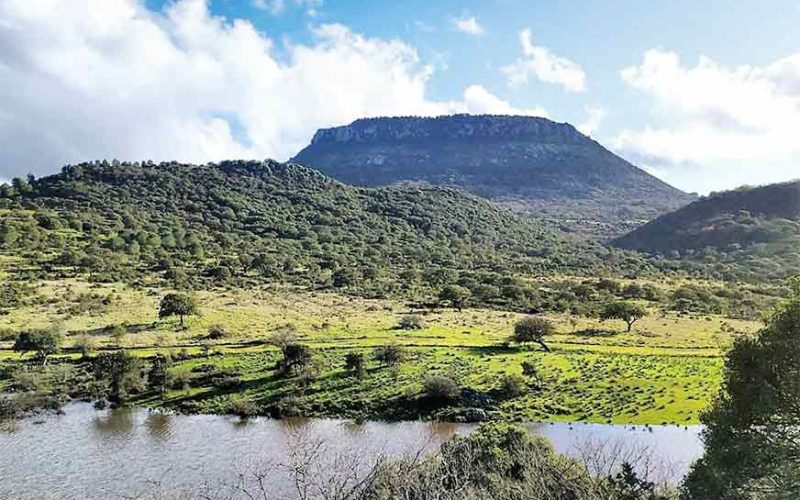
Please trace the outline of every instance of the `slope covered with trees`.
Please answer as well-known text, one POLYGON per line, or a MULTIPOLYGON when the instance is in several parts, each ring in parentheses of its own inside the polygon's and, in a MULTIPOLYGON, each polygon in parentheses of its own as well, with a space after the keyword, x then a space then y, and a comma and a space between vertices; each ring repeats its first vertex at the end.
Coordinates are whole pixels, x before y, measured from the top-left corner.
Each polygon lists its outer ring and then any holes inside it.
POLYGON ((203 165, 100 162, 66 166, 60 174, 40 179, 18 180, 0 190, 0 251, 38 264, 24 269, 53 277, 88 271, 94 280, 140 282, 156 279, 177 287, 202 287, 270 281, 282 281, 317 288, 333 287, 369 296, 412 295, 434 296, 447 285, 460 285, 474 295, 483 288, 514 284, 517 276, 564 272, 583 274, 638 273, 649 269, 642 259, 632 253, 607 249, 597 244, 569 241, 547 228, 496 207, 476 197, 446 188, 398 186, 367 189, 347 186, 300 165, 271 162, 237 161, 203 165))
POLYGON ((743 188, 729 192, 715 193, 674 212, 665 215, 617 239, 614 243, 617 247, 648 252, 674 258, 709 264, 719 277, 758 280, 780 279, 800 273, 800 181, 751 188, 743 188))

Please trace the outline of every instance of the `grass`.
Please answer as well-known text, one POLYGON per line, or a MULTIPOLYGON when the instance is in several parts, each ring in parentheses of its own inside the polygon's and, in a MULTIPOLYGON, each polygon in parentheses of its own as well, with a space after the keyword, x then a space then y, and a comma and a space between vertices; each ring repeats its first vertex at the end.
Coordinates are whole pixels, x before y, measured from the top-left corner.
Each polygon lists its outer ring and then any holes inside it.
MULTIPOLYGON (((40 287, 41 301, 0 316, 0 329, 16 330, 60 324, 65 331, 67 348, 80 336, 91 336, 98 350, 124 347, 140 357, 184 349, 193 358, 175 363, 172 373, 185 384, 160 396, 149 394, 139 402, 202 412, 229 412, 235 398, 244 399, 264 408, 290 402, 293 413, 358 418, 413 418, 426 412, 406 404, 418 396, 426 376, 441 374, 478 393, 492 394, 504 375, 520 374, 523 359, 535 363, 543 383, 517 398, 497 401, 497 415, 513 420, 606 422, 636 424, 693 424, 716 393, 722 372, 722 355, 735 335, 754 333, 760 324, 711 316, 662 315, 656 312, 636 323, 633 332, 625 332, 624 324, 556 314, 546 316, 556 324, 556 334, 548 339, 552 352, 511 345, 507 342, 519 314, 492 310, 415 310, 397 301, 359 299, 330 293, 299 292, 288 287, 196 293, 203 316, 187 318, 185 330, 178 327, 177 320, 157 321, 156 312, 162 290, 134 290, 121 285, 94 285, 81 280, 43 281, 40 287), (290 330, 315 351, 321 373, 309 386, 299 390, 297 381, 279 378, 273 369, 279 353, 265 341, 276 332, 290 330), (373 347, 386 344, 404 346, 407 360, 396 368, 379 367, 371 360, 363 381, 344 372, 344 354, 353 350, 369 354, 373 347), (220 324, 231 336, 213 343, 214 356, 200 354, 210 326, 220 324), (406 331, 395 328, 401 317, 411 312, 421 315, 426 326, 422 330, 406 331), (111 298, 109 305, 93 304, 75 309, 88 294, 111 298), (227 389, 212 378, 234 374, 239 384, 227 389)), ((18 363, 19 357, 8 342, 0 344, 0 362, 18 363)), ((63 357, 77 357, 76 353, 65 353, 63 357)))

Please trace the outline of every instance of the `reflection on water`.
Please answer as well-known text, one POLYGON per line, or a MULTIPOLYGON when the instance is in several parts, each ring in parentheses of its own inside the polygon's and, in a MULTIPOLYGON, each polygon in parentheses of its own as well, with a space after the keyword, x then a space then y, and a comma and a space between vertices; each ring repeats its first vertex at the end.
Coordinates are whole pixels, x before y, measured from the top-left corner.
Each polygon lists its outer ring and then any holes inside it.
POLYGON ((145 419, 145 425, 150 436, 157 440, 162 441, 167 440, 171 435, 171 430, 174 416, 171 414, 159 412, 152 412, 147 415, 145 419))
MULTIPOLYGON (((235 477, 234 462, 242 457, 256 457, 276 463, 286 460, 287 450, 300 440, 323 441, 331 454, 345 452, 356 453, 362 460, 383 455, 396 456, 425 449, 432 450, 454 434, 470 432, 475 426, 467 424, 418 422, 351 422, 321 419, 294 418, 279 420, 260 418, 243 421, 232 416, 175 415, 138 409, 96 410, 89 404, 77 403, 68 406, 64 415, 48 417, 39 422, 27 420, 0 429, 0 498, 30 499, 67 498, 119 498, 136 496, 156 480, 173 491, 190 491, 203 482, 225 481, 235 477)), ((697 427, 657 426, 620 426, 593 424, 528 424, 531 430, 550 439, 559 452, 578 454, 589 448, 601 456, 609 450, 619 451, 623 447, 648 448, 675 463, 674 477, 679 477, 701 450, 697 427), (613 442, 615 447, 593 447, 597 443, 613 442)), ((288 479, 275 486, 277 492, 288 485, 288 479)))
POLYGON ((137 411, 132 408, 121 408, 113 411, 98 413, 96 417, 92 419, 93 429, 104 439, 119 439, 126 440, 133 436, 136 426, 136 421, 137 411))

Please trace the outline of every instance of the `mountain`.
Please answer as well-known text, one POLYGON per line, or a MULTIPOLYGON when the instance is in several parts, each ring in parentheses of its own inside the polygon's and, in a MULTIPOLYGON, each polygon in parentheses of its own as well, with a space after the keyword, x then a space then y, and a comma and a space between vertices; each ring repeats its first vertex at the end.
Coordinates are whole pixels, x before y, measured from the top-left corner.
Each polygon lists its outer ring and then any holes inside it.
POLYGON ((800 273, 800 181, 750 188, 742 188, 733 191, 716 193, 698 200, 674 212, 662 216, 614 241, 617 247, 706 262, 716 262, 720 272, 747 278, 781 278, 800 273))
POLYGON ((590 242, 574 242, 537 222, 518 216, 477 197, 453 189, 424 186, 398 186, 366 188, 348 186, 300 165, 272 162, 231 161, 207 165, 93 162, 64 167, 60 174, 30 181, 20 180, 0 188, 0 253, 26 259, 20 270, 38 269, 45 274, 89 272, 95 280, 120 280, 138 283, 152 279, 183 287, 210 287, 234 283, 286 282, 314 288, 337 287, 367 296, 408 295, 413 291, 433 290, 450 282, 474 285, 515 283, 516 277, 569 270, 572 274, 601 274, 642 267, 644 261, 633 254, 609 249, 590 242))
POLYGON ((641 222, 688 203, 693 197, 670 186, 612 153, 568 124, 535 117, 481 115, 456 115, 431 118, 409 117, 360 119, 346 126, 322 129, 315 134, 310 144, 291 160, 317 169, 343 182, 364 186, 376 186, 404 182, 420 182, 437 185, 458 187, 516 210, 538 216, 562 219, 581 219, 593 222, 641 222))

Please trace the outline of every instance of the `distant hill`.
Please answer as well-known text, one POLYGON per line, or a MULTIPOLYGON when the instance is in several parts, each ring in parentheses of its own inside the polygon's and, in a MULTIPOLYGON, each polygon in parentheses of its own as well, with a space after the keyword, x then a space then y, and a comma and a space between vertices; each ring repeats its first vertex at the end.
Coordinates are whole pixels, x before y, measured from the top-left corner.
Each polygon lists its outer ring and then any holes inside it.
POLYGON ((514 284, 518 276, 563 272, 595 275, 647 267, 638 256, 592 243, 571 241, 541 224, 516 215, 475 196, 447 188, 411 186, 360 188, 346 185, 300 165, 271 162, 231 161, 208 165, 115 163, 99 162, 67 166, 59 174, 31 181, 19 180, 0 189, 0 252, 38 264, 46 275, 91 271, 94 280, 123 280, 141 283, 154 279, 185 287, 207 287, 235 283, 286 282, 317 288, 334 287, 369 296, 407 295, 457 282, 474 287, 514 284))
POLYGON ((343 182, 364 186, 376 186, 402 182, 418 182, 462 188, 474 194, 491 199, 513 209, 542 217, 608 222, 642 222, 688 203, 693 197, 661 181, 612 153, 570 125, 536 117, 455 115, 432 118, 409 117, 362 119, 345 126, 319 130, 309 145, 294 157, 293 161, 315 168, 343 182))
POLYGON ((613 242, 617 247, 717 263, 718 267, 726 272, 758 279, 779 278, 800 273, 800 181, 742 189, 727 192, 716 193, 698 200, 674 212, 662 216, 613 242))

